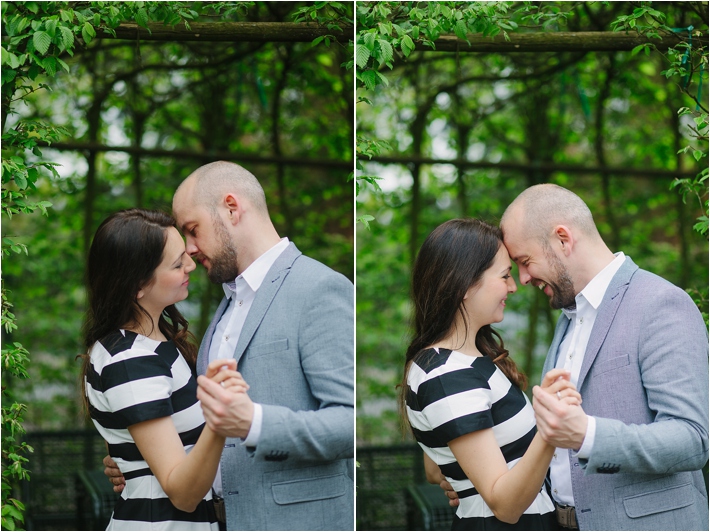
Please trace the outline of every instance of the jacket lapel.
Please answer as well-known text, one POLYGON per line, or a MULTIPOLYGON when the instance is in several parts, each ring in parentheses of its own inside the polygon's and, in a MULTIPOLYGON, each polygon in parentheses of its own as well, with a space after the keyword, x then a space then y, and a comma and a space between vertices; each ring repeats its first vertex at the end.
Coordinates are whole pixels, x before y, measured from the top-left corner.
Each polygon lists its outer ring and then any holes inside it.
POLYGON ((257 292, 239 337, 234 354, 238 364, 245 350, 262 321, 275 296, 289 272, 293 263, 301 253, 292 241, 276 260, 268 272, 257 292))
POLYGON ((208 328, 203 337, 198 353, 196 367, 198 375, 205 375, 209 362, 209 352, 213 335, 216 327, 225 311, 229 301, 226 297, 223 297, 208 328))
POLYGON ((541 380, 547 372, 554 368, 556 365, 559 346, 563 339, 571 320, 563 313, 562 313, 559 318, 557 323, 552 342, 548 351, 544 364, 541 377, 541 380))
POLYGON ((625 293, 628 288, 631 278, 639 267, 628 257, 614 276, 606 291, 598 312, 587 346, 577 384, 577 389, 581 390, 584 380, 606 337, 625 293))

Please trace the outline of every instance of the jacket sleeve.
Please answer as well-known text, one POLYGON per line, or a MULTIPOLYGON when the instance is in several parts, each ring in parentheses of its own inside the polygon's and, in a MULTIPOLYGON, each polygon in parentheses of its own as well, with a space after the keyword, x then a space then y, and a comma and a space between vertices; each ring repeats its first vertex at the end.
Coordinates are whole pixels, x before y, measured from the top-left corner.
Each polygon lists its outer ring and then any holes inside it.
POLYGON ((329 270, 315 285, 305 300, 302 312, 293 318, 299 319, 299 336, 298 345, 301 367, 312 395, 318 403, 318 409, 295 411, 284 405, 262 404, 263 413, 261 433, 253 456, 257 459, 274 459, 268 454, 275 448, 290 459, 320 462, 353 457, 354 447, 354 286, 343 276, 329 270))
MULTIPOLYGON (((628 472, 651 474, 664 474, 701 469, 708 459, 708 339, 705 324, 697 308, 689 296, 675 286, 665 284, 649 292, 645 306, 634 309, 643 314, 638 331, 638 358, 643 388, 654 421, 644 424, 628 424, 616 419, 596 417, 596 432, 594 444, 588 460, 580 460, 580 465, 585 468, 585 474, 593 473, 628 472)), ((624 401, 623 389, 619 391, 618 401, 624 401)))

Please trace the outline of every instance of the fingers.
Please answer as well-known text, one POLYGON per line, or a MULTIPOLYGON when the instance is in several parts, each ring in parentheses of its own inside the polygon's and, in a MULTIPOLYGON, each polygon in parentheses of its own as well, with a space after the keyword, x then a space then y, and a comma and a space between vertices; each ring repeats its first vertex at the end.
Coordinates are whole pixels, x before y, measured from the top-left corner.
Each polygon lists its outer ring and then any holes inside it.
POLYGON ((562 368, 554 368, 545 374, 541 386, 544 388, 549 387, 552 383, 561 379, 569 381, 571 375, 569 371, 562 368))
POLYGON ((552 410, 558 406, 559 400, 556 395, 548 393, 539 386, 533 386, 533 393, 534 401, 533 406, 536 412, 541 408, 545 410, 552 410))
POLYGON ((230 378, 223 380, 220 384, 224 389, 232 393, 246 393, 249 389, 249 387, 243 379, 239 378, 230 378))
POLYGON ((560 379, 560 380, 555 381, 546 387, 542 386, 543 390, 550 394, 556 394, 558 391, 561 392, 564 390, 568 390, 576 391, 576 386, 571 382, 567 380, 560 379))
POLYGON ((447 491, 453 491, 453 488, 449 482, 444 478, 439 484, 440 488, 446 492, 447 491))
POLYGON ((229 370, 236 371, 237 367, 236 359, 218 359, 209 363, 208 367, 205 374, 206 377, 211 378, 217 374, 220 370, 224 369, 229 370))

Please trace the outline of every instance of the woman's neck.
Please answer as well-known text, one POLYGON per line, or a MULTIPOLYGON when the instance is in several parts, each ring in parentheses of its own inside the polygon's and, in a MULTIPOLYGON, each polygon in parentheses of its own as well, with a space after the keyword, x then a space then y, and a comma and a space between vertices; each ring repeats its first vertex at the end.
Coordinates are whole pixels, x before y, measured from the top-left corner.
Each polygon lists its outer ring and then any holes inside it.
POLYGON ((167 341, 167 339, 158 326, 161 313, 156 316, 156 315, 151 314, 150 318, 144 314, 139 315, 138 320, 132 322, 122 327, 125 329, 142 335, 148 338, 159 341, 167 341))
POLYGON ((483 356, 476 345, 476 336, 479 330, 478 327, 468 329, 461 323, 457 322, 451 333, 431 347, 440 347, 457 351, 470 356, 483 356))

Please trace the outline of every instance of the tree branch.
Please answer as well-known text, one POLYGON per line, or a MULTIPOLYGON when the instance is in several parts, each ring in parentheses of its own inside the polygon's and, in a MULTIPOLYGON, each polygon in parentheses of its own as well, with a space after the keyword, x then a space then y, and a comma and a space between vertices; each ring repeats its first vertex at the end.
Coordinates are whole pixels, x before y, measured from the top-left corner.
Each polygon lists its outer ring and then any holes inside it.
POLYGON ((95 143, 69 143, 55 142, 50 145, 45 143, 37 143, 45 148, 63 151, 90 151, 101 152, 116 151, 131 154, 136 154, 146 157, 165 157, 179 159, 193 159, 206 161, 227 160, 268 164, 281 164, 295 166, 337 168, 352 171, 354 166, 354 161, 347 161, 320 159, 314 159, 292 156, 278 156, 270 155, 264 156, 253 154, 233 152, 229 151, 225 152, 202 152, 187 150, 169 150, 154 148, 146 148, 130 146, 108 146, 95 143))
POLYGON ((563 172, 573 174, 603 174, 614 175, 618 177, 639 177, 653 179, 668 179, 676 177, 695 177, 698 172, 688 171, 679 172, 672 170, 611 167, 588 167, 571 164, 553 164, 543 163, 532 165, 526 163, 504 162, 497 163, 485 161, 474 161, 455 159, 439 159, 428 157, 418 157, 402 155, 388 156, 375 156, 370 157, 362 156, 357 157, 365 162, 378 162, 384 164, 399 164, 403 165, 412 164, 446 164, 469 168, 496 168, 501 170, 520 171, 528 171, 532 166, 540 171, 549 172, 563 172))
POLYGON ((685 39, 681 36, 676 34, 664 36, 659 40, 646 37, 635 33, 613 32, 547 32, 525 33, 508 33, 509 41, 501 34, 494 37, 485 37, 481 35, 468 35, 469 44, 464 40, 452 35, 444 35, 435 41, 435 51, 420 42, 415 43, 415 49, 422 51, 455 52, 490 52, 497 53, 530 52, 579 52, 602 51, 629 51, 639 45, 649 43, 653 44, 660 50, 665 50, 676 45, 685 39))
MULTIPOLYGON (((354 38, 354 30, 352 26, 342 28, 342 31, 332 30, 325 27, 310 23, 256 22, 191 22, 189 30, 183 26, 177 25, 173 27, 158 23, 147 23, 147 29, 134 23, 122 23, 114 30, 118 39, 154 41, 170 41, 174 42, 187 41, 216 42, 310 42, 320 36, 332 35, 337 42, 346 43, 354 38)), ((96 38, 113 39, 113 35, 106 30, 97 32, 96 38)))

